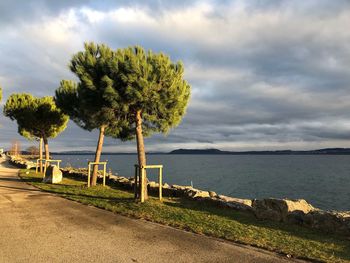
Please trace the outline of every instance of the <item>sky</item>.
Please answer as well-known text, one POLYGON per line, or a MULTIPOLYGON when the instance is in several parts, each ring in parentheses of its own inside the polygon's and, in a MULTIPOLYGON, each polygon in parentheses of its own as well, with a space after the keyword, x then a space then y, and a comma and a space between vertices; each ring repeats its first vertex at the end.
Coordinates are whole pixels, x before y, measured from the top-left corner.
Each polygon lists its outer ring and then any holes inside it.
MULTIPOLYGON (((345 0, 331 1, 319 0, 297 1, 270 0, 164 1, 159 0, 143 1, 103 1, 63 0, 59 1, 39 0, 24 1, 16 0, 0 0, 0 83, 4 94, 1 109, 10 93, 29 92, 36 96, 52 95, 62 79, 76 79, 67 67, 73 54, 83 49, 83 42, 104 43, 114 49, 135 45, 140 45, 155 52, 165 52, 175 61, 182 60, 185 67, 185 79, 191 84, 191 97, 184 120, 167 135, 156 134, 145 140, 147 151, 168 151, 179 148, 218 148, 224 150, 242 151, 246 150, 313 149, 332 147, 350 147, 350 29, 350 2, 345 0)), ((66 130, 50 142, 51 151, 78 150, 95 150, 98 132, 83 131, 71 121, 66 130)), ((0 114, 0 147, 8 148, 12 139, 20 140, 23 148, 35 144, 17 135, 17 124, 0 114)), ((106 138, 104 150, 118 152, 136 152, 135 142, 121 142, 115 139, 106 138)))

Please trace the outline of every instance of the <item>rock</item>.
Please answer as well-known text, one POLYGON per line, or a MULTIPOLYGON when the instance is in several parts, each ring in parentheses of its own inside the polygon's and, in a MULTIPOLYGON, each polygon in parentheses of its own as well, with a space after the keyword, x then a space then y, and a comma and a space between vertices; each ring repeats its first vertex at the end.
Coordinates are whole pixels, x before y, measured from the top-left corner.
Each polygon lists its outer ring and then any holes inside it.
POLYGON ((210 197, 216 197, 217 196, 216 192, 212 191, 210 191, 208 192, 210 197))
POLYGON ((305 221, 305 217, 306 215, 303 211, 297 210, 288 213, 286 221, 292 224, 303 225, 305 221))
POLYGON ((118 182, 117 178, 111 178, 110 177, 109 182, 114 183, 118 183, 118 182))
POLYGON ((154 181, 149 181, 147 185, 148 189, 150 192, 158 194, 159 192, 159 183, 158 183, 154 181))
POLYGON ((121 183, 128 183, 129 181, 130 180, 125 177, 118 177, 117 181, 121 183))
POLYGON ((252 205, 252 200, 248 199, 242 199, 230 197, 222 195, 218 195, 218 197, 222 200, 226 202, 231 202, 243 204, 251 207, 252 205))
POLYGON ((288 199, 283 199, 286 203, 288 208, 288 212, 299 211, 301 211, 305 213, 309 213, 309 212, 317 210, 317 209, 312 206, 312 205, 308 203, 303 199, 290 200, 288 199))
POLYGON ((276 221, 287 221, 287 216, 294 211, 298 211, 302 212, 306 214, 312 211, 316 210, 312 205, 308 204, 305 200, 301 199, 293 200, 286 199, 282 199, 268 198, 269 199, 255 200, 253 201, 252 206, 254 208, 256 217, 260 219, 266 219, 276 221))
POLYGON ((165 183, 164 183, 162 187, 164 189, 166 189, 169 188, 167 189, 171 188, 169 184, 165 183))
POLYGON ((115 176, 114 179, 110 179, 113 180, 118 184, 122 186, 127 188, 128 189, 132 188, 134 185, 134 181, 129 179, 125 177, 120 176, 119 178, 119 176, 115 176))
POLYGON ((149 181, 148 184, 149 187, 152 188, 159 188, 159 183, 153 181, 149 181))
POLYGON ((162 187, 162 190, 163 196, 168 196, 170 197, 179 196, 178 193, 179 191, 169 185, 170 184, 164 183, 162 187))
POLYGON ((175 185, 176 184, 172 185, 172 188, 179 190, 184 190, 187 188, 183 187, 185 186, 175 185))
POLYGON ((258 210, 258 212, 255 210, 254 209, 255 215, 258 219, 269 220, 279 222, 283 221, 283 218, 281 217, 281 213, 278 212, 278 211, 270 209, 265 209, 267 210, 258 210))
POLYGON ((189 186, 171 185, 173 186, 171 187, 182 193, 186 192, 187 190, 194 189, 193 187, 189 186))
POLYGON ((112 179, 115 180, 119 177, 118 176, 110 174, 109 175, 108 177, 111 181, 112 179))
POLYGON ((238 210, 243 210, 243 211, 247 210, 252 211, 252 200, 248 199, 242 199, 230 197, 222 195, 218 195, 217 198, 219 202, 220 200, 221 205, 225 206, 238 210))
POLYGON ((331 233, 336 233, 348 236, 350 237, 350 211, 343 212, 315 210, 316 211, 312 211, 305 216, 303 224, 312 228, 318 229, 324 232, 331 233))
POLYGON ((63 179, 61 170, 55 165, 51 165, 47 167, 44 179, 43 180, 44 183, 50 183, 54 184, 56 183, 60 183, 62 180, 63 179))
POLYGON ((194 189, 189 189, 186 191, 186 195, 187 197, 196 198, 209 198, 210 196, 208 191, 203 191, 196 189, 192 188, 194 189))

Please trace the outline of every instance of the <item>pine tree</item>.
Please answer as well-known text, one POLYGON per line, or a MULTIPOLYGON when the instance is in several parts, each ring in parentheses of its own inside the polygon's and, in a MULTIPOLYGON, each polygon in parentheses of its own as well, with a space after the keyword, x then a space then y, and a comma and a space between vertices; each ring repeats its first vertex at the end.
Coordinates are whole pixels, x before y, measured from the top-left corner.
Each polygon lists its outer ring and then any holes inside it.
MULTIPOLYGON (((21 94, 13 94, 8 98, 4 107, 4 115, 8 117, 12 120, 16 120, 18 125, 18 130, 19 134, 30 140, 37 139, 44 142, 45 150, 45 159, 49 159, 49 153, 48 138, 54 138, 66 128, 69 119, 67 115, 63 114, 60 109, 57 108, 53 98, 49 96, 40 98, 33 97, 31 94, 23 93, 21 94)), ((40 145, 40 159, 42 159, 42 155, 41 151, 42 147, 40 145)))
MULTIPOLYGON (((77 125, 86 130, 91 131, 95 129, 99 129, 99 136, 95 156, 95 162, 99 162, 102 150, 104 135, 118 138, 122 133, 125 140, 129 137, 126 131, 123 131, 123 127, 128 125, 127 120, 120 118, 122 110, 119 92, 114 88, 115 84, 111 74, 115 74, 117 65, 116 54, 107 45, 97 45, 93 43, 84 43, 85 50, 77 53, 72 58, 69 66, 71 71, 79 78, 78 84, 72 81, 66 80, 61 81, 60 86, 56 91, 55 100, 57 104, 77 125)), ((95 165, 93 171, 91 185, 96 185, 97 177, 97 165, 95 165)))
MULTIPOLYGON (((115 89, 118 89, 122 99, 129 122, 129 128, 133 130, 137 141, 138 162, 141 167, 146 166, 146 159, 144 143, 144 136, 148 136, 155 132, 168 133, 170 129, 178 125, 184 115, 190 96, 190 85, 183 79, 184 69, 182 62, 173 63, 168 56, 162 53, 156 54, 151 51, 145 52, 143 48, 137 46, 117 50, 118 62, 118 67, 115 76, 118 80, 115 89)), ((145 175, 143 183, 146 186, 140 188, 144 190, 144 196, 147 200, 147 179, 145 175)))

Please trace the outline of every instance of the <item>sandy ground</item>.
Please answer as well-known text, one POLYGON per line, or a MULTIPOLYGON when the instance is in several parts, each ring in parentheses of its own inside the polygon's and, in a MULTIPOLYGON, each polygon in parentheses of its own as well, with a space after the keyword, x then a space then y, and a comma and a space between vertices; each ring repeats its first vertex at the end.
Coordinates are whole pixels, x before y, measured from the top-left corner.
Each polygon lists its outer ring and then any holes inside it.
POLYGON ((263 262, 293 262, 287 258, 265 251, 186 232, 157 224, 129 218, 93 207, 84 205, 42 192, 20 180, 17 176, 17 170, 9 166, 5 161, 0 161, 0 263, 15 262, 167 262, 263 262))

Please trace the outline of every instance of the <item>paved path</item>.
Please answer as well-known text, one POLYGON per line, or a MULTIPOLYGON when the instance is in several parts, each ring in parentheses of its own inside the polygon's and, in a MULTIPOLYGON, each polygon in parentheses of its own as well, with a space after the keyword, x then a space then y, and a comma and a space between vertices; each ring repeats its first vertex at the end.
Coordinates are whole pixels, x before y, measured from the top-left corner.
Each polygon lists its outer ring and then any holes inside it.
POLYGON ((106 211, 67 200, 38 190, 21 181, 17 176, 17 170, 12 168, 3 162, 0 166, 0 263, 23 262, 133 262, 225 262, 292 262, 285 258, 262 250, 241 246, 211 238, 193 234, 141 220, 135 220, 106 211))

